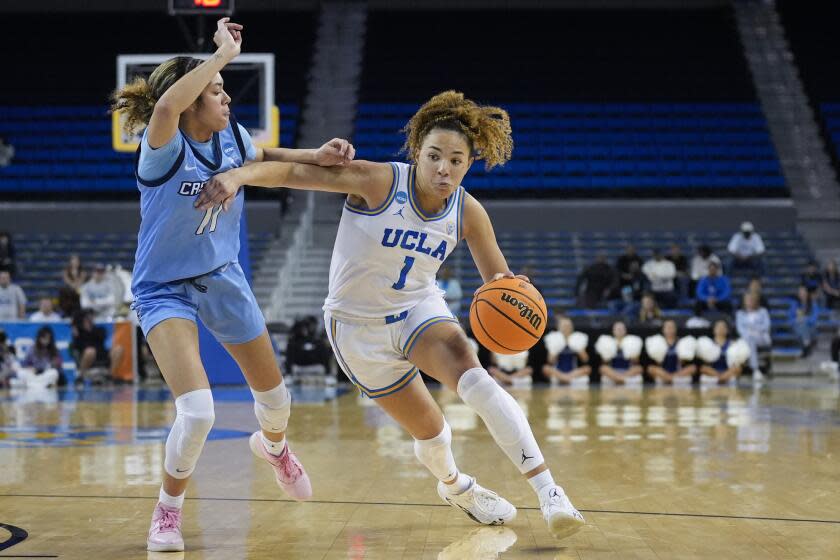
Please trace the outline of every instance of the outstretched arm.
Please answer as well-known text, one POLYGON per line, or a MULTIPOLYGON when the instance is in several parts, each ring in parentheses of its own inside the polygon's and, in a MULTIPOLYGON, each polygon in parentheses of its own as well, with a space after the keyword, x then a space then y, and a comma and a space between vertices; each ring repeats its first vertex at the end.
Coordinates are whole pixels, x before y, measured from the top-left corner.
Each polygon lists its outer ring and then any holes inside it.
POLYGON ((204 89, 224 66, 239 54, 241 46, 241 25, 229 22, 229 18, 221 18, 217 23, 217 28, 213 39, 218 48, 210 58, 182 77, 165 92, 156 103, 148 126, 147 139, 151 148, 158 148, 168 143, 177 132, 180 115, 195 102, 204 89))
POLYGON ((375 207, 382 203, 387 196, 393 181, 392 165, 365 161, 354 161, 343 165, 325 167, 300 163, 272 162, 261 162, 233 169, 215 176, 208 182, 195 202, 195 207, 204 210, 222 204, 227 206, 242 185, 247 185, 270 188, 279 187, 288 187, 301 189, 343 193, 360 197, 371 207, 375 207))
POLYGON ((317 149, 264 148, 257 148, 256 162, 277 162, 304 163, 324 166, 345 165, 355 158, 355 149, 347 140, 334 138, 317 149))

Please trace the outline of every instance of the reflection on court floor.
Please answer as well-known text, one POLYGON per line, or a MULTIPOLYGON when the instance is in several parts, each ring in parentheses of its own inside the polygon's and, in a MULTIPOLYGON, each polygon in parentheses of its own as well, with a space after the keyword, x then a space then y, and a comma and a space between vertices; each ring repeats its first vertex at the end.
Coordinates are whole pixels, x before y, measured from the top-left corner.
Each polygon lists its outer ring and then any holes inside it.
MULTIPOLYGON (((275 487, 270 469, 252 459, 246 438, 256 427, 248 388, 215 389, 216 422, 187 493, 184 530, 188 548, 184 558, 637 558, 833 558, 840 557, 840 507, 836 499, 840 477, 840 394, 835 384, 779 381, 761 388, 538 388, 511 392, 530 419, 554 475, 587 517, 588 527, 561 544, 549 537, 530 489, 492 441, 481 420, 450 391, 433 390, 454 432, 453 447, 461 467, 514 503, 521 512, 508 528, 481 528, 438 500, 433 479, 415 460, 412 440, 371 401, 346 388, 310 388, 295 393, 289 439, 313 479, 315 501, 302 504, 291 502, 275 487)), ((106 390, 0 394, 0 543, 1 555, 77 558, 147 558, 144 539, 162 472, 163 445, 175 412, 168 391, 121 388, 106 390)))

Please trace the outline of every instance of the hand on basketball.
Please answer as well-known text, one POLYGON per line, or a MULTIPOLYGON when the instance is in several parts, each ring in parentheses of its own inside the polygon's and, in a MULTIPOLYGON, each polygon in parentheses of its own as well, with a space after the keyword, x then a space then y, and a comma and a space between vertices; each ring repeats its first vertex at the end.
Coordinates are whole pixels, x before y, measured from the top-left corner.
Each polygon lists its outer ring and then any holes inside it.
POLYGON ((342 166, 352 161, 355 156, 355 150, 352 144, 346 140, 338 138, 334 138, 323 145, 315 152, 315 163, 320 166, 342 166))
POLYGON ((219 49, 225 48, 235 56, 239 54, 242 40, 241 33, 243 25, 231 22, 228 16, 217 21, 217 29, 213 37, 213 41, 219 49))
POLYGON ((194 204, 195 208, 199 210, 206 210, 221 205, 226 212, 234 200, 237 193, 241 185, 233 178, 229 172, 225 172, 214 176, 208 181, 197 198, 194 204))
MULTIPOLYGON (((504 278, 514 278, 530 283, 530 279, 524 275, 514 275, 512 271, 508 271, 503 273, 501 272, 494 274, 492 278, 486 284, 504 278)), ((483 287, 483 285, 474 292, 474 297, 483 287)))

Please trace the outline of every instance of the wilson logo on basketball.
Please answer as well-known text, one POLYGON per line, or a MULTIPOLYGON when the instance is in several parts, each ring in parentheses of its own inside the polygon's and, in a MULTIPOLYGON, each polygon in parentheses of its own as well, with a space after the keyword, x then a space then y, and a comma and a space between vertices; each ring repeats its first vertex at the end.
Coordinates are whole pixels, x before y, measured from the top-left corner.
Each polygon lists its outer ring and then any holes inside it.
POLYGON ((523 302, 521 302, 515 297, 503 292, 501 296, 501 301, 507 303, 515 308, 519 309, 519 316, 525 318, 536 330, 542 322, 542 318, 537 314, 535 314, 533 309, 528 305, 523 302))

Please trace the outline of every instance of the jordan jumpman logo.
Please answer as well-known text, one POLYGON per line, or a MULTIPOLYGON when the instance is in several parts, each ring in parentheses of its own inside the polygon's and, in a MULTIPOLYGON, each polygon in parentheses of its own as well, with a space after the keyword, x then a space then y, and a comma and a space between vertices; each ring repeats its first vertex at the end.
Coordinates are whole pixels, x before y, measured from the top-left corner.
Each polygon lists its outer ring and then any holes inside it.
POLYGON ((525 461, 529 459, 533 459, 535 457, 530 456, 530 457, 525 454, 524 449, 522 449, 522 463, 523 465, 525 461))

